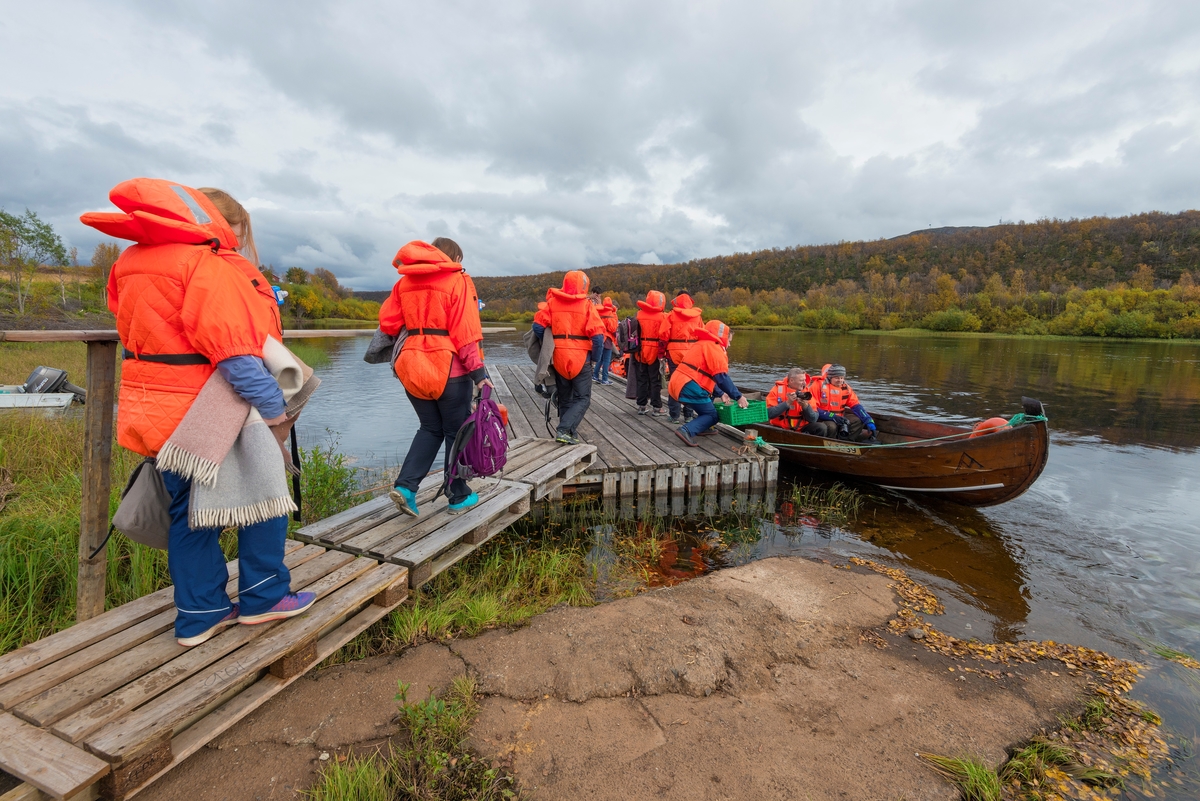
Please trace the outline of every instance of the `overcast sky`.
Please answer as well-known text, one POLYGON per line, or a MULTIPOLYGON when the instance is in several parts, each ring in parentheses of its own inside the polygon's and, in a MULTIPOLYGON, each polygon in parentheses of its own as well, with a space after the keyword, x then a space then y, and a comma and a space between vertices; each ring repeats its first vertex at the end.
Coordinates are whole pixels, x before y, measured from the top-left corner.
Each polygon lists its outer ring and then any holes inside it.
POLYGON ((626 261, 665 262, 763 248, 891 236, 926 227, 1200 207, 1200 2, 1173 2, 776 2, 354 2, 10 2, 0 23, 0 208, 36 210, 86 257, 100 238, 77 222, 80 212, 110 208, 106 192, 122 179, 146 175, 227 189, 251 210, 262 261, 278 266, 328 267, 355 289, 386 288, 395 280, 390 258, 409 239, 449 235, 462 245, 473 274, 525 273, 626 261))

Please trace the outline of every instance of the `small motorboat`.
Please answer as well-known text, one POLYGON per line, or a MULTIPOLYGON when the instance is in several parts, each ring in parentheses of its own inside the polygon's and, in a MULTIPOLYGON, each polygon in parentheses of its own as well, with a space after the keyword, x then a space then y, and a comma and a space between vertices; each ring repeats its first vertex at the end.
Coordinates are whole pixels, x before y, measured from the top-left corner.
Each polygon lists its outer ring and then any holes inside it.
POLYGON ((1000 427, 985 432, 972 429, 890 415, 872 415, 877 427, 877 443, 863 443, 818 437, 763 423, 739 426, 744 429, 754 428, 763 440, 779 449, 781 461, 878 485, 889 490, 931 494, 971 507, 991 506, 1014 499, 1026 491, 1040 475, 1048 460, 1048 428, 1043 406, 1037 399, 1022 398, 1024 411, 1000 427))

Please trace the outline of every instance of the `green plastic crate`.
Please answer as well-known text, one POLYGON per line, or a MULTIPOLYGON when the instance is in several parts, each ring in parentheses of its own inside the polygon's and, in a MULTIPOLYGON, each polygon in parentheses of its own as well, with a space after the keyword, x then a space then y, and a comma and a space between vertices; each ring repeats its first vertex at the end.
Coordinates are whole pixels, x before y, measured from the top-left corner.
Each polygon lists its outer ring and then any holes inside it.
POLYGON ((714 402, 720 422, 735 426, 762 423, 766 423, 769 419, 765 400, 749 400, 747 409, 742 410, 736 403, 728 405, 718 402, 714 402))

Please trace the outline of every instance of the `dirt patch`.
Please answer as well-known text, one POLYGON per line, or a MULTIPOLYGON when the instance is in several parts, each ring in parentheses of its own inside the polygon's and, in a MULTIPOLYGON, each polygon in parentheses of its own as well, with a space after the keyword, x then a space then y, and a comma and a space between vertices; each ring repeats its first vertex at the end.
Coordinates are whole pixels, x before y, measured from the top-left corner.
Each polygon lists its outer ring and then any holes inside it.
POLYGON ((516 631, 495 631, 471 640, 421 646, 402 655, 341 665, 304 678, 150 788, 143 798, 283 798, 312 783, 325 759, 373 747, 394 733, 396 680, 411 681, 410 699, 428 687, 443 688, 456 673, 472 672, 485 698, 470 744, 480 753, 511 768, 522 786, 540 799, 723 798, 804 798, 954 799, 958 793, 917 760, 916 751, 978 755, 999 764, 1008 748, 1080 709, 1083 676, 1055 675, 1033 663, 1008 668, 997 678, 962 671, 973 663, 942 656, 885 628, 898 609, 888 578, 782 557, 720 572, 678 586, 588 609, 558 608, 516 631))

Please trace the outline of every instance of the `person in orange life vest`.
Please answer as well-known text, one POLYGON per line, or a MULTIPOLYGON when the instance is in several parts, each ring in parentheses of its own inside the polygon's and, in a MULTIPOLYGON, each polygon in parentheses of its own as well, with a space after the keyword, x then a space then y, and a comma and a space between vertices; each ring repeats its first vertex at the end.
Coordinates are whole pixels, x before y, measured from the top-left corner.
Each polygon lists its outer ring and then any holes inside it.
MULTIPOLYGON (((668 331, 667 362, 671 374, 682 360, 687 350, 696 340, 696 332, 703 327, 700 309, 695 307, 689 292, 681 289, 672 301, 672 308, 668 316, 669 327, 668 331)), ((682 408, 678 401, 668 395, 668 405, 669 419, 676 423, 680 421, 682 408)), ((685 420, 691 417, 691 412, 682 412, 685 420)))
POLYGON ((821 420, 821 414, 812 401, 813 395, 808 389, 809 377, 802 368, 792 368, 786 377, 777 381, 768 394, 767 401, 769 423, 786 429, 824 437, 835 437, 837 429, 831 415, 825 414, 826 420, 821 420))
POLYGON ((640 347, 631 363, 636 372, 638 415, 644 415, 650 412, 649 404, 655 416, 666 414, 661 398, 662 385, 660 367, 660 360, 666 356, 669 333, 669 321, 664 310, 666 301, 663 292, 652 290, 647 292, 646 299, 637 301, 638 310, 636 317, 640 332, 640 347))
POLYGON ((604 328, 604 344, 600 360, 595 366, 593 372, 593 381, 605 385, 609 385, 613 383, 609 378, 610 367, 616 343, 615 336, 618 324, 618 309, 610 297, 604 297, 602 304, 599 300, 599 295, 595 292, 593 302, 597 307, 597 311, 604 328))
POLYGON ((810 386, 819 412, 831 415, 837 427, 839 437, 855 441, 875 441, 877 426, 862 405, 854 391, 845 380, 846 368, 838 364, 825 364, 820 378, 810 386))
MULTIPOLYGON (((107 287, 108 299, 125 352, 117 416, 117 439, 122 446, 148 457, 155 457, 179 425, 213 372, 218 370, 241 397, 255 408, 273 430, 288 425, 281 388, 262 362, 263 346, 269 336, 281 338, 277 305, 267 279, 243 254, 257 261, 248 214, 232 197, 217 189, 195 189, 164 180, 139 178, 117 185, 109 197, 121 211, 83 214, 81 222, 110 236, 133 241, 112 267, 107 287)), ((232 604, 226 591, 227 569, 219 543, 220 529, 190 529, 188 522, 191 480, 163 470, 163 482, 170 499, 168 566, 174 587, 176 638, 185 648, 202 643, 228 625, 257 623, 298 615, 313 605, 313 593, 289 593, 290 575, 283 561, 288 517, 282 516, 238 529, 239 600, 232 604)))
POLYGON ((534 319, 533 332, 539 340, 549 331, 554 341, 553 360, 559 417, 556 441, 568 444, 581 444, 576 430, 590 405, 592 371, 588 361, 598 361, 603 350, 604 326, 588 295, 589 278, 583 271, 570 271, 564 276, 562 290, 551 288, 548 293, 547 309, 539 311, 534 319))
MULTIPOLYGON (((417 517, 416 491, 444 445, 446 470, 450 470, 449 457, 459 429, 470 414, 474 388, 490 385, 481 352, 482 334, 477 294, 473 281, 462 268, 463 250, 453 240, 439 237, 431 243, 412 241, 402 247, 392 262, 400 277, 378 312, 381 331, 394 336, 406 329, 406 339, 393 367, 417 415, 420 424, 389 495, 400 512, 417 517)), ((478 504, 479 498, 463 479, 455 479, 447 489, 448 513, 459 514, 478 504)))
POLYGON ((741 409, 747 408, 748 402, 733 383, 728 373, 729 365, 726 351, 732 338, 732 332, 726 324, 714 319, 697 331, 697 340, 687 351, 678 367, 671 377, 668 390, 671 397, 690 407, 697 414, 694 419, 678 427, 675 434, 690 446, 696 446, 695 437, 710 429, 719 419, 712 399, 720 395, 726 404, 735 399, 741 409))

